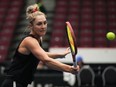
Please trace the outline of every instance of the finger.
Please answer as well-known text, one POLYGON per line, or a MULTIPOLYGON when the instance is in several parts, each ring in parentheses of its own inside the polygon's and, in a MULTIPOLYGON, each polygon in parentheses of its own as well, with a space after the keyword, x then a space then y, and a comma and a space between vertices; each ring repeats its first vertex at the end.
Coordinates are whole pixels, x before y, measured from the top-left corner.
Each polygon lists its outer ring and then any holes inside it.
POLYGON ((80 67, 79 66, 76 67, 77 69, 78 72, 80 69, 80 67))

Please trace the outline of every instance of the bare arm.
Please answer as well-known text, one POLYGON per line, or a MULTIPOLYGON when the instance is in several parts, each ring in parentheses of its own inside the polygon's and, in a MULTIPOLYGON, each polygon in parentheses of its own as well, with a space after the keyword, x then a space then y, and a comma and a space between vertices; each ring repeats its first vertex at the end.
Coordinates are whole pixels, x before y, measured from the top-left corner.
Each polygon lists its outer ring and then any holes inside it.
POLYGON ((64 52, 60 53, 56 53, 46 52, 48 56, 55 59, 58 58, 63 58, 68 54, 70 53, 70 48, 68 47, 64 52))
MULTIPOLYGON (((70 48, 68 47, 64 52, 60 53, 56 53, 46 52, 49 57, 52 58, 56 59, 57 58, 65 58, 66 55, 70 53, 70 48)), ((37 69, 41 69, 46 68, 44 63, 41 61, 40 61, 37 67, 37 69)))
POLYGON ((76 71, 76 73, 78 69, 79 71, 79 67, 75 68, 69 65, 64 64, 58 61, 53 59, 54 58, 50 58, 47 54, 40 46, 36 39, 31 38, 26 40, 25 41, 25 45, 27 49, 31 52, 41 61, 46 65, 51 68, 55 70, 63 71, 73 73, 76 71))

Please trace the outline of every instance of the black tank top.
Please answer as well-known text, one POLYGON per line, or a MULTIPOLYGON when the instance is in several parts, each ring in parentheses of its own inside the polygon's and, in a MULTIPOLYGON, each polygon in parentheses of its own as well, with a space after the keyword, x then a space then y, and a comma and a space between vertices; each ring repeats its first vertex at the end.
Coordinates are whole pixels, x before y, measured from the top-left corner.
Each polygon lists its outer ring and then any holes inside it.
MULTIPOLYGON (((39 62, 39 61, 31 52, 29 55, 25 55, 18 52, 18 49, 19 45, 16 50, 15 54, 10 66, 7 71, 7 75, 12 76, 13 80, 14 80, 20 83, 24 84, 28 84, 32 82, 34 77, 34 74, 37 68, 37 66, 39 62)), ((32 35, 28 35, 30 36, 34 38, 36 38, 32 35)), ((20 44, 22 42, 21 40, 20 44)))

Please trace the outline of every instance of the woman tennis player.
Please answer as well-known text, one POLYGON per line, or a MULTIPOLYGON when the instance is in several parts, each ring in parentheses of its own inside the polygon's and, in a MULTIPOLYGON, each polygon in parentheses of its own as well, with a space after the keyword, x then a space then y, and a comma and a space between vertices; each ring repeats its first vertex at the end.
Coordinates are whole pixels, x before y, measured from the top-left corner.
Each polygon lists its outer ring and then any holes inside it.
POLYGON ((50 68, 55 70, 68 72, 71 73, 77 73, 79 69, 79 67, 76 67, 76 68, 72 66, 64 64, 54 59, 54 58, 63 57, 69 53, 69 49, 65 49, 67 50, 63 53, 58 53, 54 54, 47 52, 44 51, 41 46, 41 42, 42 36, 43 36, 46 34, 47 26, 47 22, 45 14, 39 11, 39 7, 35 4, 28 7, 27 8, 26 12, 27 18, 29 21, 29 28, 31 29, 30 34, 23 38, 17 48, 14 56, 10 66, 9 67, 6 73, 6 78, 2 85, 2 87, 27 87, 33 80, 33 76, 36 70, 37 66, 40 61, 42 62, 50 68))

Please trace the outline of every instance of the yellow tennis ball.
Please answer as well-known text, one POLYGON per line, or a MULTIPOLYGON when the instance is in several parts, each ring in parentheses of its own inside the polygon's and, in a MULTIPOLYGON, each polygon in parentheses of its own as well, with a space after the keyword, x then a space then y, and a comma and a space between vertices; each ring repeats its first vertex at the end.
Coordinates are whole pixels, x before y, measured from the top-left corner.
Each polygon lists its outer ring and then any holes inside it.
POLYGON ((114 40, 116 36, 114 35, 116 34, 112 32, 108 32, 106 35, 107 39, 110 40, 114 40))

